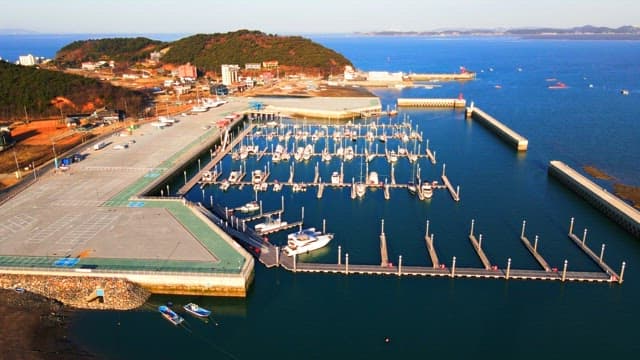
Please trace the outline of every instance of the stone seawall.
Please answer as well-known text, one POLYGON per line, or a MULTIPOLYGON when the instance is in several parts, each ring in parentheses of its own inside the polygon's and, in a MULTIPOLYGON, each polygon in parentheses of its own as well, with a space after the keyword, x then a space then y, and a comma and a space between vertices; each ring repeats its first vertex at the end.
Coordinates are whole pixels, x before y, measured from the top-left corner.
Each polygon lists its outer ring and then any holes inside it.
POLYGON ((75 276, 42 276, 36 275, 2 274, 0 278, 0 288, 13 289, 19 287, 31 292, 56 300, 70 307, 85 309, 110 310, 128 310, 137 308, 143 305, 150 296, 150 292, 140 286, 121 278, 92 277, 86 276, 81 277, 75 276), (88 301, 97 288, 104 289, 104 303, 98 300, 88 301))

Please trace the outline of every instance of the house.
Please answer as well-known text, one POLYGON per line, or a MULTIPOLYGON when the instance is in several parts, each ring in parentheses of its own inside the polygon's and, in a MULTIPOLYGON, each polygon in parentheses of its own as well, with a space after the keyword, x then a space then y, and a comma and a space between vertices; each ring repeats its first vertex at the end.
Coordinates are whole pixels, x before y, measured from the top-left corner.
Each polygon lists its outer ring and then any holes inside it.
POLYGON ((180 65, 177 69, 177 76, 184 79, 189 79, 193 80, 197 79, 197 68, 189 63, 182 65, 180 65))

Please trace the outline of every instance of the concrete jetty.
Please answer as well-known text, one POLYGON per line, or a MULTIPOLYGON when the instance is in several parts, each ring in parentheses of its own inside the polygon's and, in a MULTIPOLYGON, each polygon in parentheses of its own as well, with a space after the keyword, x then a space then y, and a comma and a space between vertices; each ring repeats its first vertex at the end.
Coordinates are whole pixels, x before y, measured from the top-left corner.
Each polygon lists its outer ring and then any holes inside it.
POLYGON ((466 107, 466 117, 477 121, 486 126, 504 140, 516 147, 517 151, 527 151, 528 145, 528 140, 499 121, 489 114, 474 106, 473 101, 470 107, 466 107))
POLYGON ((366 117, 373 114, 378 114, 382 112, 382 106, 378 97, 302 97, 298 98, 286 97, 258 97, 253 99, 263 104, 263 110, 247 110, 246 113, 257 118, 261 118, 265 116, 277 117, 284 115, 296 117, 342 120, 351 120, 357 118, 366 117))
POLYGON ((466 99, 448 98, 397 98, 397 107, 412 107, 435 108, 464 108, 466 105, 466 99))
POLYGON ((640 212, 616 196, 587 178, 561 161, 554 160, 549 162, 548 173, 557 179, 586 200, 595 207, 621 226, 635 237, 640 238, 640 212))

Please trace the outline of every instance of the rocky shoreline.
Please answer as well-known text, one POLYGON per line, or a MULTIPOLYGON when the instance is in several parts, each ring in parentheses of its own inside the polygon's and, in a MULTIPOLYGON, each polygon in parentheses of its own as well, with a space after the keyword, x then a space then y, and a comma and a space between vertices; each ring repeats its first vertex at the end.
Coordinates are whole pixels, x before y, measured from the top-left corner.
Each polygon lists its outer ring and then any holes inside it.
POLYGON ((34 275, 4 274, 0 277, 0 288, 9 289, 21 288, 29 292, 53 299, 69 307, 81 309, 110 310, 129 310, 137 308, 143 305, 151 294, 144 288, 125 279, 82 276, 50 276, 34 275), (96 289, 102 289, 105 297, 99 298, 94 297, 96 289))

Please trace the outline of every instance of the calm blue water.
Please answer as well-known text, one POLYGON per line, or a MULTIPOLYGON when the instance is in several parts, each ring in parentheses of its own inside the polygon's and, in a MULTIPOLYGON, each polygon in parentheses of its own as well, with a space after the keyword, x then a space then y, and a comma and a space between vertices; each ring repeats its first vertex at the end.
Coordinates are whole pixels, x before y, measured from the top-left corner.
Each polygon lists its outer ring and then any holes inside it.
MULTIPOLYGON (((280 207, 280 196, 285 196, 287 221, 299 220, 301 206, 305 206, 305 223, 319 227, 326 218, 328 230, 337 235, 329 246, 305 261, 335 262, 338 244, 349 254, 352 263, 379 263, 378 238, 380 219, 384 218, 391 259, 401 255, 407 265, 430 265, 423 239, 425 219, 430 219, 440 260, 449 264, 455 255, 460 266, 481 265, 466 238, 471 218, 476 219, 476 230, 484 235, 484 249, 492 262, 503 268, 509 256, 517 268, 536 269, 537 265, 518 240, 521 221, 527 219, 529 237, 540 234, 540 251, 551 265, 559 267, 565 258, 573 270, 594 271, 598 268, 565 237, 570 217, 577 217, 576 229, 589 228, 588 241, 596 252, 603 241, 607 243, 606 259, 617 270, 624 259, 628 265, 624 285, 448 279, 293 274, 257 265, 254 283, 246 299, 155 297, 145 310, 128 312, 81 312, 73 324, 74 335, 94 352, 116 359, 206 357, 241 359, 266 358, 374 358, 491 358, 498 359, 579 358, 588 359, 632 356, 640 351, 635 332, 640 316, 636 308, 640 298, 640 243, 547 175, 548 160, 559 159, 577 168, 594 164, 625 184, 640 186, 640 162, 638 98, 640 94, 640 42, 580 41, 528 41, 513 39, 447 39, 348 37, 331 36, 313 39, 344 54, 363 70, 430 72, 452 72, 463 66, 478 72, 477 80, 465 83, 441 83, 437 89, 374 90, 386 106, 399 97, 457 97, 460 93, 529 139, 529 152, 520 155, 479 124, 467 121, 459 111, 402 110, 396 120, 380 119, 381 124, 409 118, 438 153, 438 166, 422 161, 422 178, 439 179, 443 161, 454 185, 460 185, 462 201, 456 205, 445 191, 437 191, 430 202, 420 202, 401 190, 393 191, 391 201, 384 201, 382 191, 368 192, 364 200, 350 201, 348 191, 327 189, 321 202, 315 198, 315 190, 304 193, 262 193, 258 196, 268 210, 280 207), (168 299, 179 305, 194 300, 215 310, 217 325, 188 318, 189 331, 171 326, 152 309, 168 299), (570 87, 563 90, 548 90, 547 78, 556 78, 570 87), (629 97, 618 94, 622 88, 631 90, 629 97)), ((208 188, 204 195, 233 207, 254 199, 249 188, 222 193, 208 188)), ((314 163, 296 165, 296 179, 311 180, 314 163)), ((407 161, 401 159, 395 172, 400 183, 412 175, 407 161)), ((273 178, 287 180, 288 164, 272 165, 273 178)), ((389 174, 388 166, 379 158, 370 165, 384 177, 389 174)), ((360 162, 346 165, 347 178, 360 177, 360 162)), ((338 161, 319 165, 323 178, 338 168, 338 161)), ((225 173, 241 164, 226 158, 223 164, 225 173)), ((248 161, 249 168, 265 167, 267 159, 248 161)), ((199 188, 189 195, 190 200, 203 200, 199 188)), ((284 234, 271 237, 273 242, 284 242, 284 234)), ((323 142, 317 143, 316 151, 323 149, 323 142)), ((600 182, 610 189, 611 182, 600 182)))

